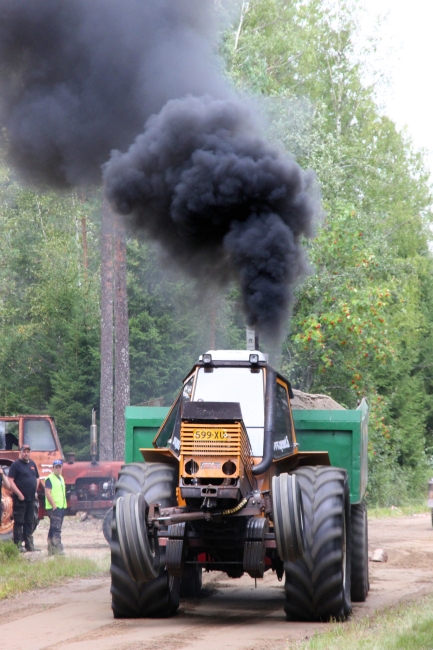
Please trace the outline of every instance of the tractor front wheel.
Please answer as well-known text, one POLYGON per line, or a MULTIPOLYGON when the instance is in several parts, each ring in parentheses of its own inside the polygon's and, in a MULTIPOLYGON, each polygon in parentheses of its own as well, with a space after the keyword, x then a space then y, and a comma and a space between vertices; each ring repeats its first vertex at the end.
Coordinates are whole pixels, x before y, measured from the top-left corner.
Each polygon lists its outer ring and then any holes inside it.
POLYGON ((351 560, 350 503, 346 470, 330 467, 320 466, 316 467, 301 467, 293 472, 297 477, 301 488, 304 514, 305 538, 306 543, 304 557, 294 562, 286 562, 284 566, 286 575, 285 593, 286 597, 285 611, 288 620, 305 621, 327 621, 331 619, 345 620, 351 611, 350 589, 351 560))
POLYGON ((272 489, 273 517, 277 549, 281 560, 293 562, 303 557, 305 545, 304 521, 302 497, 301 491, 297 477, 293 474, 282 473, 278 476, 274 476, 272 480, 272 489))
MULTIPOLYGON (((111 542, 111 589, 113 614, 115 618, 124 618, 167 617, 173 615, 179 607, 179 587, 180 579, 171 577, 166 570, 164 563, 164 554, 161 549, 159 571, 155 577, 147 581, 137 581, 132 578, 125 564, 119 541, 118 524, 124 525, 125 520, 124 515, 119 518, 116 514, 117 503, 120 497, 127 497, 126 502, 134 508, 139 503, 159 503, 162 507, 175 504, 176 468, 162 463, 133 463, 124 467, 120 472, 116 487, 111 542)), ((127 533, 131 534, 131 526, 134 541, 138 530, 134 528, 135 523, 131 518, 131 508, 126 512, 127 524, 127 533)))

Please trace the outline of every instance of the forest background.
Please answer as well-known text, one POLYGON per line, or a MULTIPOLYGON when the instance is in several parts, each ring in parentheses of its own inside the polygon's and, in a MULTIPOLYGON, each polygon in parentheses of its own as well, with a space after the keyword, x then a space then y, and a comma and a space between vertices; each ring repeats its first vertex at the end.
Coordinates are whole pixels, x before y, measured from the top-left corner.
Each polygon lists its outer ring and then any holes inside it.
MULTIPOLYGON (((430 251, 432 190, 423 152, 415 151, 407 134, 399 131, 378 104, 377 83, 383 83, 370 67, 375 44, 359 47, 359 3, 348 0, 245 0, 233 3, 220 0, 215 3, 225 19, 220 45, 228 76, 263 115, 268 137, 294 155, 303 168, 315 170, 322 195, 324 215, 315 239, 306 243, 312 272, 297 289, 297 297, 278 365, 295 387, 308 392, 325 393, 351 409, 365 396, 370 406, 368 500, 372 504, 395 505, 423 496, 433 463, 433 258, 430 251)), ((0 185, 0 413, 49 413, 55 417, 64 450, 74 449, 82 459, 88 456, 88 431, 92 408, 99 408, 100 372, 100 292, 101 187, 68 194, 39 193, 21 186, 4 161, 8 134, 3 132, 0 185)), ((245 324, 235 286, 220 294, 180 275, 150 242, 143 243, 131 236, 127 242, 127 285, 128 295, 131 405, 161 397, 169 406, 186 371, 203 351, 210 348, 245 347, 245 324)))

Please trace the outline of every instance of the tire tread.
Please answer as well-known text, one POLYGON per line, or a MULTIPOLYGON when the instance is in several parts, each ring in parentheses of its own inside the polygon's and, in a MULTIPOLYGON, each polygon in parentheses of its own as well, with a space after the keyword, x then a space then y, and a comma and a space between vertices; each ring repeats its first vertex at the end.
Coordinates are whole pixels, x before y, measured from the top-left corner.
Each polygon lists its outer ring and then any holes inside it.
POLYGON ((360 503, 351 505, 351 512, 352 548, 351 572, 352 576, 351 587, 351 597, 354 602, 364 602, 367 597, 369 589, 368 543, 368 533, 367 510, 365 500, 360 503))
MULTIPOLYGON (((163 566, 156 578, 147 582, 136 582, 131 579, 124 565, 120 550, 114 517, 112 529, 111 550, 111 585, 112 607, 114 618, 162 618, 171 616, 176 613, 179 606, 179 586, 180 580, 171 578, 163 566)), ((116 487, 115 500, 121 495, 142 493, 149 503, 159 502, 163 506, 174 504, 174 499, 176 483, 176 468, 162 463, 132 463, 124 466, 120 472, 116 487)))
POLYGON ((351 612, 350 591, 350 513, 346 471, 338 468, 318 466, 320 467, 303 467, 294 471, 300 483, 303 498, 306 547, 304 557, 294 563, 285 563, 286 577, 286 598, 285 611, 288 620, 313 621, 336 619, 344 621, 351 612), (346 583, 344 588, 342 563, 343 509, 346 517, 346 583))

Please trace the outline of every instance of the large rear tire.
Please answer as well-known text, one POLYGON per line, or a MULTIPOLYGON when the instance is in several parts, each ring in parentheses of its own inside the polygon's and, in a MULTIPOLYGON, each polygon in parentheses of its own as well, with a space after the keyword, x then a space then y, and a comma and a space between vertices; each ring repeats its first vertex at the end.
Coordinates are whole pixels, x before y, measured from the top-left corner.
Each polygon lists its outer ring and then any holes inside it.
POLYGON ((180 597, 196 597, 199 595, 202 588, 202 566, 193 565, 186 564, 183 573, 180 584, 180 597))
POLYGON ((302 492, 306 546, 303 559, 285 563, 286 582, 285 587, 286 602, 285 611, 288 620, 299 621, 327 621, 331 619, 345 620, 351 612, 350 587, 351 553, 350 514, 350 502, 346 471, 338 468, 318 466, 320 467, 303 467, 295 470, 302 492))
POLYGON ((134 463, 125 466, 120 472, 116 487, 111 544, 111 589, 113 614, 115 618, 124 618, 167 617, 173 615, 179 607, 179 586, 180 580, 169 576, 164 565, 164 552, 160 558, 161 567, 157 577, 147 582, 137 582, 132 579, 127 571, 121 554, 117 529, 115 511, 117 498, 130 494, 142 494, 147 503, 159 503, 162 507, 175 504, 176 468, 166 464, 158 463, 134 463))
POLYGON ((102 525, 102 530, 104 537, 108 544, 112 543, 111 542, 111 538, 112 532, 111 528, 112 526, 113 513, 113 509, 111 506, 107 511, 104 517, 102 525))
POLYGON ((351 506, 351 531, 352 547, 351 570, 351 599, 355 602, 364 602, 367 597, 369 589, 368 541, 368 532, 367 509, 365 501, 351 506))

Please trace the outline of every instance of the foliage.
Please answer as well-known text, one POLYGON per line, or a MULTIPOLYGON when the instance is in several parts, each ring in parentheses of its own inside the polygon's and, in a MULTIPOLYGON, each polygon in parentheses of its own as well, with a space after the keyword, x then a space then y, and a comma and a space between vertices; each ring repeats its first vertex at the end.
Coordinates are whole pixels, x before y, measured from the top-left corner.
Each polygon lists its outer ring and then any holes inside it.
MULTIPOLYGON (((19 186, 4 163, 0 168, 0 225, 2 236, 0 243, 0 335, 2 342, 0 353, 0 409, 2 413, 49 413, 55 417, 64 451, 75 449, 79 459, 88 456, 88 434, 92 408, 98 408, 100 362, 99 335, 99 226, 100 200, 97 192, 89 190, 86 196, 39 193, 19 186), (82 233, 83 220, 86 228, 87 257, 82 233)), ((141 403, 161 397, 170 405, 185 373, 203 351, 214 345, 218 347, 238 347, 239 334, 243 335, 243 328, 237 326, 232 305, 237 303, 236 291, 223 295, 213 286, 205 290, 170 267, 155 248, 131 238, 128 243, 128 280, 131 376, 131 403, 141 403)))
POLYGON ((369 502, 398 505, 395 486, 398 482, 401 502, 424 493, 432 445, 432 390, 430 374, 432 363, 432 306, 431 285, 433 262, 429 247, 431 215, 431 187, 421 152, 415 152, 407 135, 398 131, 392 121, 378 110, 374 88, 363 83, 363 70, 368 52, 360 58, 356 42, 359 20, 357 4, 348 0, 327 3, 320 0, 255 0, 243 4, 244 13, 225 34, 223 48, 229 72, 239 87, 265 97, 259 104, 271 122, 270 136, 294 154, 302 165, 315 170, 322 194, 325 216, 314 242, 307 244, 312 266, 311 274, 298 289, 298 298, 290 325, 290 336, 285 340, 280 365, 296 387, 306 391, 327 393, 351 409, 365 395, 370 403, 369 502))
POLYGON ((21 187, 15 182, 9 170, 3 165, 0 188, 2 195, 0 218, 2 237, 0 241, 0 335, 2 342, 0 353, 0 408, 2 413, 41 413, 48 412, 56 417, 61 438, 66 447, 81 448, 87 441, 92 407, 96 406, 99 368, 98 277, 97 248, 95 257, 94 246, 98 237, 97 228, 88 218, 94 207, 74 194, 68 196, 38 193, 21 187), (89 254, 86 269, 83 256, 82 217, 86 217, 87 238, 89 254))
POLYGON ((240 346, 239 333, 244 331, 236 325, 232 304, 236 299, 235 291, 226 295, 220 294, 212 287, 205 289, 189 279, 179 277, 179 273, 161 260, 158 251, 148 244, 140 244, 135 240, 130 240, 128 248, 128 287, 131 375, 131 402, 136 405, 162 396, 166 405, 170 404, 179 390, 184 375, 197 360, 199 355, 213 345, 217 348, 240 346))

